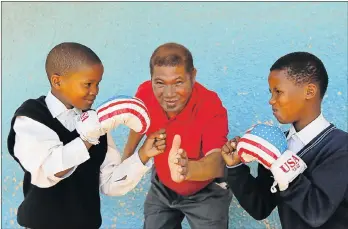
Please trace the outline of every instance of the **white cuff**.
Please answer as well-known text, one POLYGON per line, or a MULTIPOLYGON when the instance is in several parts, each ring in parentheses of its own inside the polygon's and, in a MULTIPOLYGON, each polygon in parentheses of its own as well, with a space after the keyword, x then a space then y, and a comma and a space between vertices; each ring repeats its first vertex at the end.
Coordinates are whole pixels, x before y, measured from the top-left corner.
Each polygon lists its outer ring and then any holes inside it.
POLYGON ((140 167, 141 168, 145 170, 147 170, 151 168, 153 164, 152 159, 151 157, 145 165, 144 165, 140 159, 139 154, 139 153, 137 150, 132 156, 125 160, 130 160, 133 165, 133 163, 140 167))
POLYGON ((75 166, 77 166, 83 163, 89 159, 90 157, 89 153, 84 142, 83 141, 80 137, 78 137, 72 141, 64 146, 63 149, 63 161, 66 168, 66 169, 71 168, 75 166))
POLYGON ((306 163, 296 154, 290 150, 286 150, 272 165, 270 169, 274 177, 275 182, 273 184, 271 188, 271 192, 274 193, 277 191, 275 187, 278 183, 279 191, 283 191, 287 189, 289 184, 300 174, 304 171, 307 167, 306 163))

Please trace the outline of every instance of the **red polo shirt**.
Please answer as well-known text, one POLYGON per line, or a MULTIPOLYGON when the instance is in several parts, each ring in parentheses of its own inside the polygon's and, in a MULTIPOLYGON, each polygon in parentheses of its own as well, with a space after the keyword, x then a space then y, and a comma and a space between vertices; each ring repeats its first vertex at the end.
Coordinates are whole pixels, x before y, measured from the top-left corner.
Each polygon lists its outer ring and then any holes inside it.
POLYGON ((207 89, 199 83, 195 83, 191 97, 186 106, 179 114, 169 120, 155 97, 153 91, 151 81, 146 81, 140 85, 135 96, 141 99, 145 104, 148 109, 150 116, 151 124, 146 135, 148 135, 164 127, 167 135, 166 142, 166 148, 165 152, 155 157, 154 162, 157 173, 160 180, 165 186, 182 195, 190 195, 196 193, 210 183, 213 180, 201 181, 185 181, 178 183, 172 181, 168 164, 168 155, 171 148, 173 139, 175 134, 181 135, 181 146, 187 153, 189 160, 198 160, 205 156, 211 149, 220 148, 227 142, 228 126, 228 122, 227 111, 223 106, 221 101, 216 93, 207 89))

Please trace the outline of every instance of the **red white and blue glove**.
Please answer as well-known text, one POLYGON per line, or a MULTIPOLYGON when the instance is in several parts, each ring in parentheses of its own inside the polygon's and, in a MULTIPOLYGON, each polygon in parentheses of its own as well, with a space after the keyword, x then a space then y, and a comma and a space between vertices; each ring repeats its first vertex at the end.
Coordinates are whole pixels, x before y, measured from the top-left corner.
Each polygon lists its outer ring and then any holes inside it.
POLYGON ((90 143, 90 144, 97 145, 99 142, 99 137, 103 135, 104 135, 96 111, 92 110, 91 110, 84 112, 80 115, 76 116, 76 130, 80 136, 81 139, 90 143))
POLYGON ((150 120, 148 111, 144 103, 139 99, 134 97, 126 96, 114 96, 101 104, 96 110, 103 132, 106 133, 114 129, 121 124, 125 125, 135 131, 135 132, 143 134, 146 133, 150 125, 150 120))
POLYGON ((239 156, 243 163, 249 163, 247 162, 257 161, 263 165, 267 169, 271 170, 275 181, 271 188, 272 194, 277 191, 275 187, 278 183, 279 190, 283 191, 287 189, 289 184, 300 174, 307 168, 305 162, 298 156, 295 153, 288 150, 287 141, 285 136, 281 129, 277 127, 263 124, 258 124, 246 132, 246 134, 241 137, 237 145, 237 151, 239 156))

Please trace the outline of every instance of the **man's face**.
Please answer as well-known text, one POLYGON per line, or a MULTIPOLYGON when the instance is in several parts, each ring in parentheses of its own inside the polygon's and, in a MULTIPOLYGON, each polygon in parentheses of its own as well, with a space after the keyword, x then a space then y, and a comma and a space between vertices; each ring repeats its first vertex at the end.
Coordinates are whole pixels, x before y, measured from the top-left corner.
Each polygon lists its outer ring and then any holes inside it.
POLYGON ((306 102, 305 93, 305 86, 296 85, 295 83, 287 78, 287 70, 275 70, 270 72, 268 79, 270 94, 271 92, 272 96, 268 103, 272 106, 273 113, 276 118, 280 123, 285 124, 297 122, 299 120, 305 109, 305 100, 306 102))
POLYGON ((181 112, 187 103, 192 93, 193 86, 195 81, 196 70, 194 69, 191 74, 187 73, 184 66, 179 65, 174 67, 168 66, 154 66, 153 70, 152 79, 152 85, 155 96, 157 100, 165 111, 169 117, 173 117, 181 112))
POLYGON ((55 87, 59 94, 60 99, 64 101, 62 102, 69 108, 75 107, 82 110, 86 110, 90 109, 99 91, 99 84, 102 79, 104 69, 102 64, 97 64, 93 65, 84 67, 79 71, 70 75, 60 77, 59 87, 55 87))

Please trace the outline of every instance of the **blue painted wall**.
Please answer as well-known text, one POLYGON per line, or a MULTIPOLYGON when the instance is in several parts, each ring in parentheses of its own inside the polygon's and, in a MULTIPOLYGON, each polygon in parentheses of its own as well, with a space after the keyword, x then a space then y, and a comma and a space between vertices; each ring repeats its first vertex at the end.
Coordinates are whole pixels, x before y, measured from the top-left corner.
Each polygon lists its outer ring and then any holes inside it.
MULTIPOLYGON (((269 108, 268 101, 269 97, 267 79, 269 68, 277 58, 289 52, 301 50, 312 52, 321 58, 326 65, 330 78, 329 87, 323 106, 324 114, 328 120, 347 131, 347 3, 242 3, 238 2, 198 3, 152 3, 110 2, 70 3, 66 2, 46 3, 7 3, 2 3, 2 92, 2 228, 17 228, 16 217, 17 208, 22 199, 22 172, 8 155, 6 140, 12 115, 16 108, 27 98, 46 94, 49 89, 49 85, 45 75, 44 62, 48 51, 55 45, 64 41, 80 42, 92 48, 104 62, 105 72, 96 104, 115 94, 133 94, 139 83, 150 78, 148 64, 152 51, 162 43, 172 41, 184 44, 193 52, 195 66, 198 70, 197 79, 211 89, 217 92, 228 110, 230 137, 240 134, 251 125, 260 122, 276 122, 269 108)), ((141 228, 143 219, 143 202, 149 186, 149 173, 135 189, 123 197, 102 197, 103 228, 141 228)), ((252 219, 234 200, 230 208, 230 228, 280 228, 276 210, 267 220, 258 222, 252 219)), ((112 133, 121 150, 126 140, 127 129, 122 127, 112 133)))

